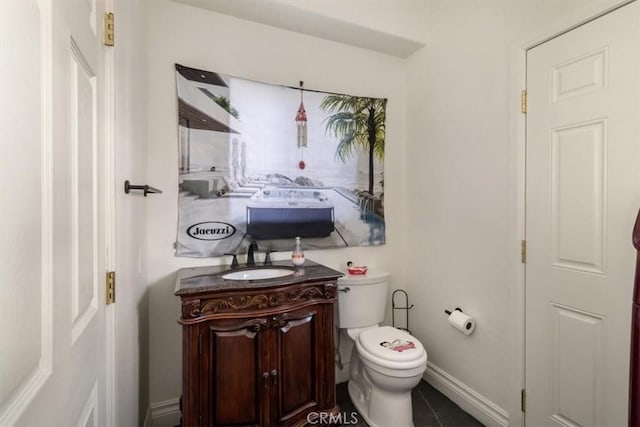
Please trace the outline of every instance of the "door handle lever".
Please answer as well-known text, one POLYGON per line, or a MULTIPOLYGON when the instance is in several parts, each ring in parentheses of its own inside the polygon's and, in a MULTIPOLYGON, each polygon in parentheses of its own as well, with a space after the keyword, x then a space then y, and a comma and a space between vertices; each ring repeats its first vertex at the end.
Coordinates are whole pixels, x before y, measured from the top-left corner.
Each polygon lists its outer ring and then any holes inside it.
POLYGON ((271 371, 272 381, 274 385, 277 385, 277 374, 278 376, 277 369, 276 371, 275 369, 271 371))

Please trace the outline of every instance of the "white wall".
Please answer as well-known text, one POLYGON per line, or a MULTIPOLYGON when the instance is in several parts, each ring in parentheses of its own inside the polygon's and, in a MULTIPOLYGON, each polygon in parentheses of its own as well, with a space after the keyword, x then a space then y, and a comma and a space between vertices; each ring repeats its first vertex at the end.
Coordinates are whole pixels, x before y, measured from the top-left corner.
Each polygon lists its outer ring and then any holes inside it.
POLYGON ((559 29, 558 24, 576 22, 585 14, 616 2, 600 1, 594 6, 585 1, 428 0, 428 45, 408 59, 407 153, 407 283, 416 308, 412 312, 412 330, 429 351, 429 361, 468 387, 508 412, 511 426, 521 423, 520 401, 522 346, 521 304, 518 214, 518 164, 517 141, 509 134, 518 106, 519 87, 511 91, 510 82, 518 70, 511 71, 513 47, 559 29), (459 307, 477 319, 478 325, 473 335, 466 337, 448 326, 444 310, 459 307))
MULTIPOLYGON (((348 259, 392 272, 394 287, 404 284, 405 212, 404 151, 406 123, 405 62, 397 58, 233 18, 166 0, 149 1, 148 30, 148 142, 148 183, 164 190, 163 195, 149 196, 145 202, 149 208, 147 229, 150 360, 149 385, 150 403, 158 403, 177 398, 181 391, 181 332, 177 322, 180 314, 178 298, 173 295, 176 270, 182 267, 226 263, 226 259, 191 259, 174 257, 173 243, 176 237, 178 178, 177 113, 174 63, 276 84, 296 85, 300 79, 311 89, 388 98, 385 164, 385 205, 387 242, 385 246, 308 252, 306 257, 343 270, 348 259)), ((275 254, 275 259, 288 257, 288 253, 275 254)))
POLYGON ((141 425, 148 406, 148 316, 146 306, 146 216, 147 200, 136 194, 125 195, 122 187, 124 180, 128 179, 134 183, 146 183, 147 126, 146 47, 146 0, 115 0, 113 11, 117 22, 116 44, 113 49, 116 78, 116 133, 115 137, 116 233, 115 267, 117 284, 115 309, 116 313, 116 425, 123 426, 141 425))
MULTIPOLYGON (((147 229, 149 329, 149 402, 156 403, 176 398, 180 393, 180 357, 179 301, 173 294, 175 271, 181 267, 223 263, 228 260, 175 258, 173 254, 177 214, 177 129, 174 63, 277 84, 295 85, 301 79, 309 89, 388 97, 387 147, 385 163, 387 246, 311 252, 308 257, 340 269, 348 259, 392 272, 393 286, 408 288, 414 308, 411 312, 411 329, 428 349, 430 362, 480 397, 507 411, 511 426, 522 423, 519 402, 522 368, 522 339, 519 278, 518 151, 514 137, 514 112, 520 88, 510 84, 519 71, 512 69, 514 46, 523 46, 618 2, 614 0, 426 0, 427 13, 418 12, 424 26, 409 23, 411 30, 426 29, 427 46, 404 60, 207 11, 166 0, 155 0, 149 5, 148 98, 149 139, 148 183, 163 189, 164 194, 147 198, 149 221, 147 229), (443 309, 459 306, 478 319, 478 330, 467 338, 448 327, 443 309)), ((306 8, 330 16, 339 16, 329 3, 307 2, 306 8)), ((361 26, 370 26, 385 15, 383 7, 362 16, 361 26)), ((422 10, 420 4, 407 0, 408 7, 422 10)), ((347 16, 357 24, 356 15, 347 16)))

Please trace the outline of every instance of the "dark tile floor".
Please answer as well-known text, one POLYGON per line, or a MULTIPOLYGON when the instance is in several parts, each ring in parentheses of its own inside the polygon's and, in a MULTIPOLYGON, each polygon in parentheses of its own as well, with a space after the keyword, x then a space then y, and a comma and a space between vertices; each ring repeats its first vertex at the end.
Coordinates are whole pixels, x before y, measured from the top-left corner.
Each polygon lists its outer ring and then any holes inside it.
MULTIPOLYGON (((412 390, 413 414, 413 418, 415 427, 480 427, 483 425, 438 391, 426 382, 422 381, 412 390)), ((356 410, 348 394, 347 383, 337 384, 337 402, 341 409, 341 413, 346 414, 345 419, 349 420, 350 424, 342 424, 357 427, 367 427, 366 423, 359 415, 357 424, 352 423, 354 419, 348 415, 356 410)))

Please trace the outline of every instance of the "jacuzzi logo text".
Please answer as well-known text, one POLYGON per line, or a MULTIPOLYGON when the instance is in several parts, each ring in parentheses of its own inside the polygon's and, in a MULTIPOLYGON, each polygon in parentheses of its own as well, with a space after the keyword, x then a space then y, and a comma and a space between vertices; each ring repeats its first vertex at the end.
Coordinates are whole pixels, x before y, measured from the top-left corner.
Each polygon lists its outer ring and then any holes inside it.
POLYGON ((312 425, 354 425, 359 423, 358 414, 357 412, 342 412, 335 414, 331 414, 323 412, 312 412, 307 415, 307 422, 312 425))
POLYGON ((186 231, 190 237, 201 240, 220 240, 228 238, 234 235, 237 229, 233 225, 222 222, 210 221, 208 222, 203 222, 192 225, 186 231))

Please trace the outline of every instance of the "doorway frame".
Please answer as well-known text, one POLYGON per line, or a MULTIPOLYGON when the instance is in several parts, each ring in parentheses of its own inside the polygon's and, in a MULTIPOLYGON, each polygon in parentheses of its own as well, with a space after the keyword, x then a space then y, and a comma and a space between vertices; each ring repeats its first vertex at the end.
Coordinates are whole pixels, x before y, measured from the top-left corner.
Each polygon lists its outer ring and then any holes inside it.
MULTIPOLYGON (((115 259, 116 231, 116 192, 117 184, 116 180, 115 135, 117 131, 117 125, 115 117, 116 95, 116 87, 115 46, 108 46, 103 43, 101 47, 102 51, 104 88, 104 133, 103 137, 105 149, 105 190, 106 228, 105 232, 107 245, 106 254, 106 272, 117 271, 115 259)), ((118 306, 114 303, 109 304, 105 303, 105 340, 106 358, 105 375, 105 409, 107 426, 117 426, 118 412, 116 395, 118 391, 117 362, 117 316, 118 306)), ((116 9, 115 0, 103 0, 103 13, 113 13, 116 9)), ((102 18, 97 21, 102 23, 102 18)))
POLYGON ((522 113, 522 91, 527 88, 527 51, 618 9, 639 0, 611 0, 606 4, 593 0, 579 9, 560 16, 530 37, 512 43, 510 51, 510 78, 509 103, 510 115, 509 126, 510 154, 509 158, 511 183, 509 196, 510 200, 510 240, 514 248, 510 257, 511 273, 510 287, 511 299, 508 310, 508 318, 517 320, 510 329, 508 340, 508 346, 516 361, 511 368, 509 398, 508 410, 510 425, 525 426, 525 414, 521 411, 520 390, 526 390, 525 378, 526 374, 526 320, 525 263, 521 263, 520 254, 521 243, 526 237, 526 113, 522 113))

